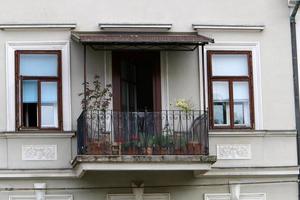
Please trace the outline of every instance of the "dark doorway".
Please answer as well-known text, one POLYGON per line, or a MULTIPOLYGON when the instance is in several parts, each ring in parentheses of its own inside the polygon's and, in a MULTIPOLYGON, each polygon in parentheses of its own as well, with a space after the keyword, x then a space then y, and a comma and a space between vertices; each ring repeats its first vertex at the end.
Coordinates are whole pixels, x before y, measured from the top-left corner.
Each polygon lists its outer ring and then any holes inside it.
POLYGON ((114 110, 118 111, 129 112, 142 112, 147 111, 152 112, 161 110, 161 89, 160 66, 160 55, 159 51, 117 51, 112 53, 113 69, 113 106, 114 110))

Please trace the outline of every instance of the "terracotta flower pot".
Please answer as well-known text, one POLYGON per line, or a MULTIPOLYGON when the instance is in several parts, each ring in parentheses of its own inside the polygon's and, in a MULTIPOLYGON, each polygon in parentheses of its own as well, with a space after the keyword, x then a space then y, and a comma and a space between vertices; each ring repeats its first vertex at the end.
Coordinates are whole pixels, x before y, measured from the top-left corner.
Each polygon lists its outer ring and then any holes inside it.
POLYGON ((153 148, 151 147, 147 147, 146 152, 147 155, 152 155, 153 153, 153 148))
POLYGON ((92 155, 96 155, 100 154, 101 150, 100 145, 99 143, 90 143, 89 145, 88 143, 87 152, 88 154, 92 155))
POLYGON ((160 155, 167 155, 168 153, 168 149, 165 147, 161 147, 160 150, 160 155))
POLYGON ((201 147, 202 147, 200 143, 196 142, 189 142, 188 145, 188 153, 190 154, 197 155, 201 154, 201 147))

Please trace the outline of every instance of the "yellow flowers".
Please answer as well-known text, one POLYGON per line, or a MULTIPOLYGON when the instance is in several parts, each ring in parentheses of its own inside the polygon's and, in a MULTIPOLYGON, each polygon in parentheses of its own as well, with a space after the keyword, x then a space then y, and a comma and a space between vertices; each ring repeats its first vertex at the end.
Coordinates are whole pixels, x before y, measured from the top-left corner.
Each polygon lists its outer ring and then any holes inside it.
POLYGON ((192 110, 193 109, 193 105, 189 100, 183 99, 179 99, 177 100, 176 101, 175 106, 180 109, 186 112, 188 112, 192 110))

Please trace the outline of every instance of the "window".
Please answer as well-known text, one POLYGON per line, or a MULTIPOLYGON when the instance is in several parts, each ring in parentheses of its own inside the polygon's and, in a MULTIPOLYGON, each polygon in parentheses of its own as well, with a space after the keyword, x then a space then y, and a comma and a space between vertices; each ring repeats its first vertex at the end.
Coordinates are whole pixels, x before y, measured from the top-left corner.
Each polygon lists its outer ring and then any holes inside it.
POLYGON ((254 122, 252 78, 252 56, 250 51, 207 51, 208 61, 208 75, 209 97, 210 125, 211 128, 254 128, 254 122))
POLYGON ((25 51, 21 50, 15 52, 16 60, 16 124, 18 130, 35 129, 61 129, 62 124, 61 107, 61 51, 25 51))

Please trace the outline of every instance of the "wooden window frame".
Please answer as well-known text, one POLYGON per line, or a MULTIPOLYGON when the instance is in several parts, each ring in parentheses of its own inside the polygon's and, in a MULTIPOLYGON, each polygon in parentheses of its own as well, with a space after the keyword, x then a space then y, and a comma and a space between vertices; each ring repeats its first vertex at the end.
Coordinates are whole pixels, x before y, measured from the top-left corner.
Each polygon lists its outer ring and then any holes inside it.
POLYGON ((16 131, 39 131, 43 130, 47 131, 61 131, 63 128, 62 98, 62 56, 61 50, 16 50, 15 53, 15 93, 16 97, 15 101, 16 107, 16 117, 15 115, 16 123, 16 131), (57 71, 57 76, 20 76, 20 54, 53 54, 57 55, 58 62, 57 71), (57 89, 58 123, 58 127, 41 127, 41 82, 57 82, 57 89), (38 123, 38 127, 23 127, 23 118, 22 111, 23 113, 22 98, 23 94, 22 87, 23 80, 36 80, 38 83, 38 118, 37 116, 38 123))
POLYGON ((255 127, 254 99, 253 84, 253 74, 252 51, 228 51, 212 50, 207 51, 208 85, 209 117, 209 124, 210 129, 254 129, 255 127), (231 54, 235 55, 238 54, 243 55, 247 55, 248 71, 248 76, 212 76, 212 55, 216 54, 221 55, 226 55, 231 54), (229 88, 229 94, 230 122, 229 126, 223 125, 225 126, 215 126, 214 123, 213 100, 213 89, 212 85, 213 81, 227 81, 229 88), (234 123, 234 111, 233 88, 233 82, 238 82, 236 81, 243 82, 248 82, 249 90, 249 102, 250 122, 250 126, 236 126, 234 123))

